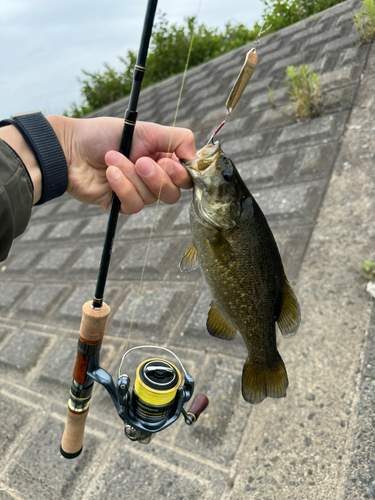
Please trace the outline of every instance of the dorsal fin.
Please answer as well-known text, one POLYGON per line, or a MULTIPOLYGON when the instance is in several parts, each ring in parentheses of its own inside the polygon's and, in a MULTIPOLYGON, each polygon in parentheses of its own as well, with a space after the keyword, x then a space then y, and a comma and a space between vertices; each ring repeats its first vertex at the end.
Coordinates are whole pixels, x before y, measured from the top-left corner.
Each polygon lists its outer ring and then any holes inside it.
POLYGON ((235 338, 237 330, 233 327, 231 323, 225 318, 223 314, 216 306, 213 301, 211 302, 207 320, 207 329, 210 334, 215 337, 225 340, 232 340, 235 338))

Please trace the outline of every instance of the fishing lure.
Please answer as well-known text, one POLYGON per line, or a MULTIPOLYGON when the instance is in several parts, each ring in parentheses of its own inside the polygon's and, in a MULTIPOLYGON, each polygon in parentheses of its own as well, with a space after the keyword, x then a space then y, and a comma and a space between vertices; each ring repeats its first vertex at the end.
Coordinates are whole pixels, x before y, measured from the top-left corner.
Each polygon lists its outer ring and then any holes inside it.
MULTIPOLYGON (((258 60, 258 56, 255 47, 253 47, 246 55, 244 63, 228 97, 226 103, 226 114, 223 121, 216 129, 207 143, 214 143, 214 138, 225 124, 230 114, 235 108, 238 102, 250 80, 256 68, 258 60)), ((254 46, 259 44, 261 35, 270 29, 271 25, 264 31, 262 26, 254 42, 254 46)))

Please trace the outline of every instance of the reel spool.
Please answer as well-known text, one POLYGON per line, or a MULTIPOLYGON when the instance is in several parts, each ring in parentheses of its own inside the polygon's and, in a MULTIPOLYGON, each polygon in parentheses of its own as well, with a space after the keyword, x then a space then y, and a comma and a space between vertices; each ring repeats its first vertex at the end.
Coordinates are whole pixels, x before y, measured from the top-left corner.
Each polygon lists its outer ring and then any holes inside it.
POLYGON ((149 422, 156 422, 162 420, 168 413, 172 406, 179 386, 181 382, 181 377, 180 373, 174 365, 163 359, 151 359, 145 361, 139 365, 136 371, 136 377, 132 397, 133 408, 137 416, 149 422))
POLYGON ((131 440, 146 444, 150 442, 155 433, 171 425, 183 413, 186 424, 191 425, 208 405, 208 398, 201 394, 196 396, 192 406, 187 413, 182 406, 192 397, 194 389, 194 380, 186 371, 178 357, 168 349, 156 346, 138 346, 127 351, 122 358, 119 369, 119 375, 116 389, 118 402, 121 410, 121 417, 125 423, 125 435, 131 440), (122 366, 127 355, 134 350, 143 348, 161 349, 173 355, 180 365, 184 375, 184 381, 181 386, 182 376, 177 367, 171 362, 161 358, 153 358, 143 361, 136 370, 134 388, 130 388, 131 382, 128 374, 121 374, 122 366))

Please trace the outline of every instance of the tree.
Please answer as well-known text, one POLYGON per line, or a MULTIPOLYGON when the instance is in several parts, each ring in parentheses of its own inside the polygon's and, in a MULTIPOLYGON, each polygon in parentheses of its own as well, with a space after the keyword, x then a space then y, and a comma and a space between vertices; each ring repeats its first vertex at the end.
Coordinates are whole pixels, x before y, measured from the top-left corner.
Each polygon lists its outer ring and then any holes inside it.
MULTIPOLYGON (((210 30, 203 24, 198 24, 195 17, 186 18, 184 26, 169 23, 165 14, 159 13, 152 35, 147 63, 147 70, 142 84, 143 88, 161 81, 173 75, 184 71, 186 60, 181 54, 188 54, 192 35, 194 35, 194 41, 190 56, 189 67, 193 67, 243 45, 255 39, 257 31, 247 29, 243 24, 233 25, 228 22, 222 32, 218 28, 210 30)), ((81 117, 112 102, 124 97, 130 93, 133 71, 136 60, 136 54, 129 50, 126 59, 119 58, 124 67, 122 71, 117 70, 105 64, 105 70, 92 73, 82 70, 86 78, 78 80, 81 86, 80 92, 82 100, 80 105, 73 103, 67 115, 74 117, 81 117)))
MULTIPOLYGON (((265 5, 261 23, 257 22, 251 31, 242 24, 226 24, 222 32, 219 28, 209 29, 203 24, 198 24, 196 17, 189 17, 184 20, 184 25, 169 24, 166 14, 158 13, 156 24, 153 30, 147 63, 147 68, 143 84, 143 88, 161 81, 173 75, 183 72, 192 36, 195 35, 190 56, 189 67, 195 66, 255 40, 263 24, 268 33, 278 30, 343 1, 344 0, 262 0, 265 5), (180 54, 186 54, 185 58, 180 54)), ((136 56, 134 52, 128 51, 126 58, 119 58, 124 67, 122 71, 117 70, 105 64, 105 70, 92 73, 83 70, 84 79, 78 79, 80 84, 81 104, 72 103, 69 111, 63 113, 73 117, 81 117, 91 112, 126 96, 130 93, 132 79, 136 56)))

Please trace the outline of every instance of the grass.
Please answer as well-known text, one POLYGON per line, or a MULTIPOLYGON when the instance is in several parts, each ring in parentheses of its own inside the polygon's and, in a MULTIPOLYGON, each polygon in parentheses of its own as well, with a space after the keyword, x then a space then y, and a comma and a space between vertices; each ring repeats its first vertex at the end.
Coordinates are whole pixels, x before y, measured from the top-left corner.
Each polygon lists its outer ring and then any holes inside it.
POLYGON ((359 267, 361 268, 363 277, 367 279, 368 280, 375 282, 375 262, 372 262, 368 260, 367 260, 359 267))
POLYGON ((375 39, 375 7, 374 0, 363 0, 362 5, 362 9, 360 12, 356 13, 353 19, 353 23, 358 30, 360 35, 360 43, 363 44, 368 43, 372 43, 375 39))
POLYGON ((322 115, 323 111, 323 104, 321 87, 319 81, 319 75, 313 71, 311 67, 307 65, 302 65, 298 67, 292 66, 288 66, 286 70, 286 79, 287 85, 286 92, 290 95, 290 99, 296 103, 296 118, 314 118, 322 115))

